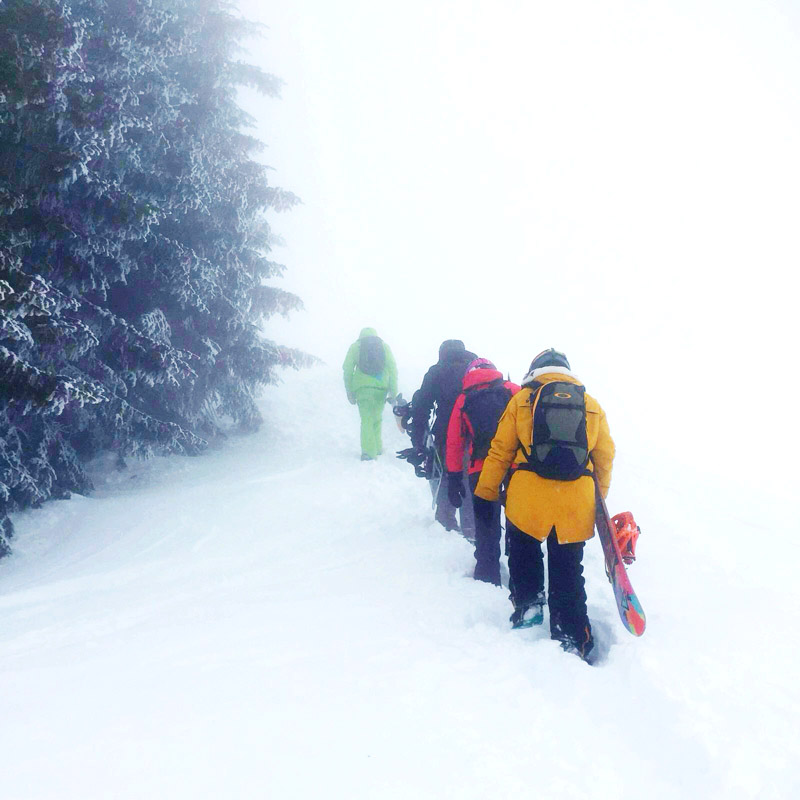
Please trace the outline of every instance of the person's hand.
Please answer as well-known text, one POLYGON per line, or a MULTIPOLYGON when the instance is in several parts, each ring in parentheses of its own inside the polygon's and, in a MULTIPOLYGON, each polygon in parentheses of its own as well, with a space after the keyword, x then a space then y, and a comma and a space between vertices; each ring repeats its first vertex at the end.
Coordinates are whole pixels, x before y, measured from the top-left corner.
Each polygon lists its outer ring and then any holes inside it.
POLYGON ((460 508, 462 504, 462 499, 465 494, 463 475, 461 472, 448 472, 447 476, 448 480, 447 490, 448 492, 448 499, 451 505, 456 508, 460 508))
POLYGON ((473 504, 475 519, 483 522, 487 525, 490 525, 495 509, 495 503, 486 500, 476 495, 473 495, 473 504))

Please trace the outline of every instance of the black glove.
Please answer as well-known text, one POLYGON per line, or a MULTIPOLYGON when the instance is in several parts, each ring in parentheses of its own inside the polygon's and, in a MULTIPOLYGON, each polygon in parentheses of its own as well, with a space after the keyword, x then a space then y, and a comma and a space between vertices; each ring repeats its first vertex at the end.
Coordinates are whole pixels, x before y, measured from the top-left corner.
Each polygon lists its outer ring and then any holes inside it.
POLYGON ((424 450, 421 448, 412 447, 397 451, 397 458, 406 460, 416 468, 421 466, 425 460, 426 455, 424 450))
POLYGON ((490 525, 495 511, 495 503, 473 495, 473 505, 475 518, 486 525, 490 525))
POLYGON ((448 483, 447 485, 448 499, 451 505, 456 508, 460 508, 462 504, 462 499, 465 493, 463 475, 461 472, 447 472, 448 483))

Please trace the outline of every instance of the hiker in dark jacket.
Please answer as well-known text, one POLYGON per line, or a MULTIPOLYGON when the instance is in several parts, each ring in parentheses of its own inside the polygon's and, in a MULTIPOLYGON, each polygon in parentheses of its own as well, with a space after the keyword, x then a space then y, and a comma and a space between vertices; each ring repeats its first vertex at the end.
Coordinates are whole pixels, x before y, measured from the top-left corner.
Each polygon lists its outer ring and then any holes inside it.
POLYGON ((446 446, 446 461, 449 502, 458 509, 464 503, 473 505, 475 524, 475 563, 474 578, 499 586, 501 582, 500 570, 501 504, 499 500, 491 501, 473 495, 499 420, 511 398, 521 389, 518 385, 504 380, 502 374, 491 361, 481 358, 470 363, 463 379, 463 390, 456 400, 449 422, 446 446), (468 491, 465 499, 465 489, 462 477, 465 455, 468 465, 468 491))
MULTIPOLYGON (((476 358, 475 354, 467 350, 462 340, 446 340, 440 345, 438 362, 430 367, 423 379, 421 387, 412 397, 409 430, 413 448, 418 459, 424 459, 424 440, 431 413, 435 411, 435 418, 431 429, 436 449, 443 465, 445 461, 447 430, 452 409, 462 389, 462 382, 467 366, 476 358)), ((459 530, 459 524, 456 519, 456 510, 449 501, 445 485, 439 484, 436 500, 436 520, 448 530, 459 530)), ((474 521, 471 504, 467 504, 460 512, 461 522, 460 529, 467 538, 474 539, 474 521)))

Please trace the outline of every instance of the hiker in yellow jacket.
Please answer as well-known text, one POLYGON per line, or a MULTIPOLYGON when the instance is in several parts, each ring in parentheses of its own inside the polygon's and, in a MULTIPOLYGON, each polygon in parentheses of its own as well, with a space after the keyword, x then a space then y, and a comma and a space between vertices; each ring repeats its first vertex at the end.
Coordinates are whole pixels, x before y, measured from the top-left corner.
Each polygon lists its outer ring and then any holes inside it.
POLYGON ((385 402, 393 400, 397 393, 397 370, 395 360, 389 346, 378 337, 374 328, 363 328, 357 340, 350 346, 343 365, 344 384, 349 402, 358 405, 361 422, 361 459, 366 461, 375 459, 382 451, 382 416, 385 402))
POLYGON ((543 623, 544 573, 542 542, 547 542, 548 586, 551 638, 559 640, 564 648, 586 658, 594 645, 587 613, 582 562, 584 542, 593 536, 595 513, 594 481, 590 474, 595 470, 603 496, 608 493, 615 449, 603 408, 586 392, 578 379, 572 374, 566 355, 550 349, 535 357, 522 383, 522 390, 512 398, 500 420, 474 494, 491 502, 498 498, 500 486, 510 469, 506 503, 507 541, 511 599, 514 606, 511 621, 514 628, 543 623), (577 424, 563 425, 564 417, 552 416, 554 431, 544 423, 545 406, 537 407, 546 386, 558 382, 555 403, 579 403, 571 409, 586 407, 577 424), (567 450, 578 455, 573 473, 561 472, 558 477, 543 477, 542 459, 551 453, 560 458, 567 450), (560 445, 554 450, 551 441, 560 445))

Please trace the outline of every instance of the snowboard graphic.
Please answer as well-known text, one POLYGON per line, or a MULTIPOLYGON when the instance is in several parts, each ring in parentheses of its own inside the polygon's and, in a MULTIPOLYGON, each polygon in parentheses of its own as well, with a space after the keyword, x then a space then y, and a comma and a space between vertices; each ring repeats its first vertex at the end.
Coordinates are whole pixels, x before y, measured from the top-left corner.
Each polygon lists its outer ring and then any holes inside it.
MULTIPOLYGON (((617 527, 608 512, 605 502, 602 497, 596 475, 592 474, 595 483, 596 513, 595 524, 604 552, 606 572, 611 583, 621 620, 629 632, 636 636, 641 636, 645 629, 646 621, 644 612, 629 579, 617 537, 617 527)), ((632 521, 630 514, 617 516, 632 521)), ((629 561, 634 557, 630 554, 626 556, 629 561)))

